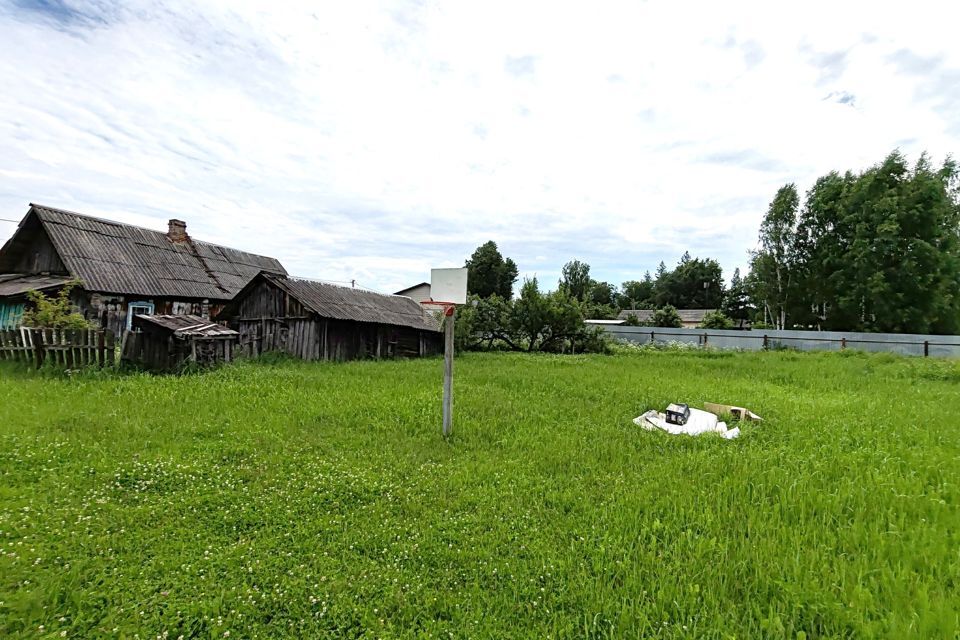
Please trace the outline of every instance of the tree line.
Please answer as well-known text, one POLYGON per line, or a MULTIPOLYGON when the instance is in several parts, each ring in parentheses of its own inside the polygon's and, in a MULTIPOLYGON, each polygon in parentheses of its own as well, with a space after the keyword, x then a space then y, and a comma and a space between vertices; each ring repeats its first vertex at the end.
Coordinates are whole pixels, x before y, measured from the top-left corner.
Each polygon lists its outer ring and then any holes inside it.
POLYGON ((893 152, 882 162, 862 172, 830 173, 818 179, 802 200, 794 183, 778 189, 761 222, 757 248, 749 254, 749 272, 743 276, 737 268, 726 284, 718 260, 683 254, 671 270, 662 261, 655 272, 617 285, 591 277, 590 264, 574 259, 564 265, 555 291, 544 292, 536 278, 525 281, 514 299, 519 270, 515 261, 502 255, 494 241, 485 242, 466 261, 471 305, 461 310, 457 334, 459 346, 557 351, 600 348, 599 337, 584 326, 584 318, 613 319, 626 309, 654 310, 648 323, 657 326, 681 326, 677 309, 712 309, 701 326, 712 328, 755 327, 914 333, 956 333, 960 326, 960 188, 957 166, 951 159, 934 168, 925 154, 911 167, 899 152, 893 152))

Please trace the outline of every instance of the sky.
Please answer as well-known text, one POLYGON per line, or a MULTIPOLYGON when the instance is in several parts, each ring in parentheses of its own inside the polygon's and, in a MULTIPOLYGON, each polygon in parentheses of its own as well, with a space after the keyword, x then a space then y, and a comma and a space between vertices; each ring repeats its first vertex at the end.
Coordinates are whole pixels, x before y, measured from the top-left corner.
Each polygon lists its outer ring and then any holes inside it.
MULTIPOLYGON (((778 187, 792 181, 803 191, 829 170, 863 170, 897 148, 914 161, 925 149, 937 163, 960 148, 960 2, 484 2, 149 1, 0 0, 0 218, 19 220, 34 202, 162 230, 169 218, 183 218, 192 237, 278 258, 291 274, 359 284, 388 293, 428 279, 431 267, 460 266, 476 247, 491 238, 530 277, 553 289, 565 261, 587 261, 595 278, 617 284, 678 261, 682 253, 718 259, 728 280, 734 268, 746 266, 763 213, 778 187)), ((0 221, 0 240, 11 236, 17 224, 0 221)))

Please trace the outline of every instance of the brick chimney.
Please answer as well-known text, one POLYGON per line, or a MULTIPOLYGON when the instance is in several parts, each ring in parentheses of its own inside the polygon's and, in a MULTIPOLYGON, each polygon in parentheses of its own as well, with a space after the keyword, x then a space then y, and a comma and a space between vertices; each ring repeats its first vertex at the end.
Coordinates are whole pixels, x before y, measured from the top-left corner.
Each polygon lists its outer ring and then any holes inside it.
POLYGON ((168 237, 170 241, 175 243, 188 241, 189 237, 186 231, 186 224, 184 221, 176 219, 170 219, 168 225, 168 237))

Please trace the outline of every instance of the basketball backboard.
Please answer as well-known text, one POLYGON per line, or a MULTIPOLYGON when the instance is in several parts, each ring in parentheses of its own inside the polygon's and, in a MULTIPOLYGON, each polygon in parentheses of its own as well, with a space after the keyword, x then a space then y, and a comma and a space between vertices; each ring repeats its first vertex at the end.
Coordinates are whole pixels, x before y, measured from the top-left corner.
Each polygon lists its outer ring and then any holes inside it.
POLYGON ((430 295, 433 301, 460 304, 466 304, 467 292, 467 268, 441 268, 431 270, 431 290, 430 295))

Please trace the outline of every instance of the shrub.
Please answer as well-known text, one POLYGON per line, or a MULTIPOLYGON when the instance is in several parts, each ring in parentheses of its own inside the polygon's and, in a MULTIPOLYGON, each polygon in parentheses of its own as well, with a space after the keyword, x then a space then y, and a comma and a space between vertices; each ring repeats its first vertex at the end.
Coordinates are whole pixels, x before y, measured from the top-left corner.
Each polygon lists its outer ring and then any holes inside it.
POLYGON ((70 300, 70 294, 73 289, 80 285, 80 281, 74 280, 65 284, 55 296, 48 296, 38 291, 32 290, 27 292, 28 299, 33 304, 33 308, 24 312, 22 322, 23 326, 43 328, 87 329, 93 327, 79 312, 70 300))
POLYGON ((649 326, 669 328, 682 328, 682 320, 676 308, 671 305, 667 305, 654 311, 648 324, 649 326))
POLYGON ((713 329, 731 329, 734 325, 733 321, 720 311, 711 311, 705 315, 702 322, 698 328, 713 329))
POLYGON ((485 298, 471 297, 470 304, 458 310, 455 334, 456 348, 466 350, 489 350, 500 349, 520 351, 571 352, 608 352, 607 340, 600 329, 588 329, 584 322, 584 304, 562 290, 545 293, 540 291, 536 278, 524 282, 517 300, 508 300, 496 295, 485 298))

